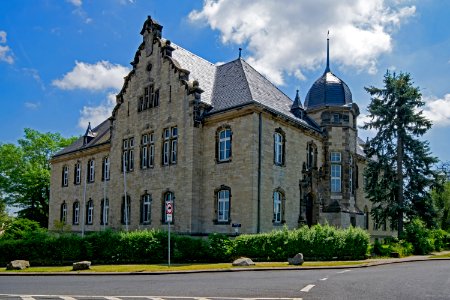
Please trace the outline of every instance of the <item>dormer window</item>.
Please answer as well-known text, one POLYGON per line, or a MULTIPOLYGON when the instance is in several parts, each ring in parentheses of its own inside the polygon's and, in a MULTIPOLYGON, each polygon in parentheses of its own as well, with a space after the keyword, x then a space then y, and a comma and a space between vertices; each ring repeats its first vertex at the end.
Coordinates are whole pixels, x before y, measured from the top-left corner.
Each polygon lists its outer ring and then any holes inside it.
POLYGON ((332 115, 333 119, 333 123, 340 123, 340 115, 337 113, 335 113, 332 115))

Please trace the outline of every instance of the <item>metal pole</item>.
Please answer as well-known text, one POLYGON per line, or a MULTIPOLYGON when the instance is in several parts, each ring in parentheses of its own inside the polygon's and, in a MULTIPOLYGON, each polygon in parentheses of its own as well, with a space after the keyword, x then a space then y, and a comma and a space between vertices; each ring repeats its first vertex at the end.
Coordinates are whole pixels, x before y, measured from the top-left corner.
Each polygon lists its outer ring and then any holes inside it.
POLYGON ((170 224, 171 222, 169 220, 168 225, 168 265, 170 268, 170 257, 171 259, 170 254, 170 228, 171 227, 170 224))
POLYGON ((107 176, 107 172, 106 161, 104 164, 104 191, 103 196, 104 194, 103 203, 103 230, 107 229, 106 228, 106 186, 107 176))
POLYGON ((124 206, 125 212, 124 211, 125 220, 126 230, 128 233, 128 211, 127 198, 127 194, 126 177, 126 165, 125 158, 127 154, 126 153, 124 157, 123 155, 123 168, 124 186, 124 206))
MULTIPOLYGON (((85 180, 84 181, 83 198, 83 203, 82 226, 82 232, 81 234, 83 238, 84 236, 85 230, 85 226, 86 208, 86 196, 87 182, 87 178, 88 172, 86 172, 85 180)), ((80 173, 81 175, 81 170, 80 173)), ((89 166, 88 167, 89 169, 89 166)))

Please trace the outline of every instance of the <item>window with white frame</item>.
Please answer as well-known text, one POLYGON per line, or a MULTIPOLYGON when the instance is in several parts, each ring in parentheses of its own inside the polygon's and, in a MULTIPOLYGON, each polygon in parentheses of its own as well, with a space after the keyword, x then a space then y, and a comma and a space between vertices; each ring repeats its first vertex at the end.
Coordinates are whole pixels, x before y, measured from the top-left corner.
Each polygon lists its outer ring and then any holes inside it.
POLYGON ((155 107, 159 107, 159 89, 155 89, 153 85, 151 85, 144 88, 144 95, 145 96, 139 97, 138 106, 138 110, 139 112, 145 110, 155 107))
POLYGON ((73 225, 78 225, 79 223, 80 204, 79 203, 77 200, 75 203, 74 201, 73 208, 73 225))
POLYGON ((102 163, 102 181, 108 181, 110 178, 110 161, 108 156, 107 156, 103 158, 102 163))
POLYGON ((153 133, 149 133, 147 134, 143 134, 141 138, 141 168, 143 169, 151 167, 155 166, 154 165, 154 151, 155 147, 154 142, 154 135, 153 133))
POLYGON ((122 201, 121 218, 121 224, 125 225, 126 224, 130 224, 131 216, 131 199, 129 195, 127 195, 126 200, 125 202, 125 197, 122 197, 122 201))
POLYGON ((100 224, 103 225, 108 225, 109 219, 109 199, 105 198, 107 199, 102 199, 101 204, 101 209, 100 224))
POLYGON ((67 205, 64 201, 61 205, 61 208, 60 221, 64 223, 64 225, 67 221, 67 205))
POLYGON ((163 165, 176 164, 177 160, 177 147, 178 131, 176 126, 169 128, 165 128, 163 131, 163 144, 162 163, 163 165))
POLYGON ((217 147, 217 157, 219 162, 223 162, 230 161, 231 157, 231 146, 232 146, 231 142, 232 132, 230 128, 224 128, 219 131, 217 135, 218 136, 217 147))
POLYGON ((64 167, 63 165, 62 178, 62 186, 66 187, 67 185, 68 187, 68 176, 69 170, 67 165, 65 165, 64 167))
POLYGON ((230 219, 230 190, 228 189, 222 189, 217 192, 217 221, 220 222, 228 222, 230 219))
POLYGON ((92 199, 91 199, 87 202, 86 209, 86 224, 88 225, 92 225, 93 223, 93 217, 94 207, 92 199))
POLYGON ((342 192, 341 191, 341 167, 342 169, 341 162, 341 153, 339 152, 331 152, 330 154, 331 168, 331 192, 338 193, 342 192))
POLYGON ((95 176, 95 161, 92 159, 88 161, 88 169, 87 178, 88 182, 94 182, 95 176))
POLYGON ((151 195, 149 194, 145 194, 142 196, 141 203, 141 224, 150 224, 151 222, 151 195))
POLYGON ((280 223, 282 222, 283 212, 283 196, 281 192, 279 191, 274 191, 273 196, 273 223, 280 223))
POLYGON ((79 185, 81 182, 81 164, 82 163, 78 162, 75 164, 74 171, 74 183, 75 185, 79 185))
POLYGON ((122 149, 122 164, 121 169, 123 172, 124 168, 127 172, 133 171, 134 167, 134 137, 129 137, 131 138, 125 139, 123 140, 122 149))
POLYGON ((275 132, 274 135, 274 162, 276 165, 280 165, 280 166, 284 164, 284 134, 283 136, 282 132, 275 132))

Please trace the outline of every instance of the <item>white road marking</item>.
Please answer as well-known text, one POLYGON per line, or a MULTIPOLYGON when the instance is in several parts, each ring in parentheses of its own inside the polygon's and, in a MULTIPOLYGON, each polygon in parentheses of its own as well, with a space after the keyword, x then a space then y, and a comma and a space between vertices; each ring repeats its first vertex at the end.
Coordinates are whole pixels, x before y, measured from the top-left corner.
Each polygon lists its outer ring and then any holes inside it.
POLYGON ((23 299, 21 300, 35 300, 33 297, 29 296, 19 296, 23 299))
POLYGON ((327 277, 326 277, 324 278, 319 279, 322 281, 324 281, 328 279, 327 277))
POLYGON ((340 274, 352 271, 350 270, 346 269, 348 270, 344 270, 342 271, 336 273, 338 274, 340 274))
POLYGON ((78 300, 74 298, 69 296, 58 296, 63 300, 78 300))
POLYGON ((121 299, 117 297, 105 296, 104 298, 108 300, 121 300, 121 299))
POLYGON ((156 297, 145 297, 152 300, 164 300, 162 298, 156 297))
POLYGON ((304 288, 299 291, 303 292, 309 292, 315 285, 310 284, 304 287, 304 288))
MULTIPOLYGON (((55 295, 28 295, 6 294, 0 294, 0 299, 2 296, 11 297, 19 297, 23 300, 38 300, 34 297, 45 298, 59 298, 63 300, 81 300, 85 298, 90 298, 88 299, 97 298, 102 298, 108 300, 121 300, 124 298, 131 298, 140 299, 145 298, 153 300, 178 299, 206 300, 210 300, 214 299, 221 300, 219 299, 234 300, 304 300, 301 298, 285 298, 269 297, 265 298, 259 297, 250 297, 246 298, 238 297, 203 297, 181 296, 115 296, 93 295, 73 295, 69 296, 55 295)), ((301 290, 309 291, 315 285, 309 285, 301 290)))

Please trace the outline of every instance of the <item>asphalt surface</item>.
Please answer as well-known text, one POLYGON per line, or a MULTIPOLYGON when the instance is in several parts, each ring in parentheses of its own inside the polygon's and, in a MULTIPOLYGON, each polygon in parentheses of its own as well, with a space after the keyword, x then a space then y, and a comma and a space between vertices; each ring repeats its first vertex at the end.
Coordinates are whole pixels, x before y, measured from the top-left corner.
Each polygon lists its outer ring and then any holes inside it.
POLYGON ((72 300, 99 299, 116 300, 165 299, 169 300, 180 299, 256 299, 373 299, 450 299, 450 260, 436 261, 428 260, 419 262, 408 262, 363 268, 259 271, 203 273, 152 275, 122 275, 110 276, 106 275, 88 276, 0 276, 0 299, 38 300, 49 299, 72 300))

